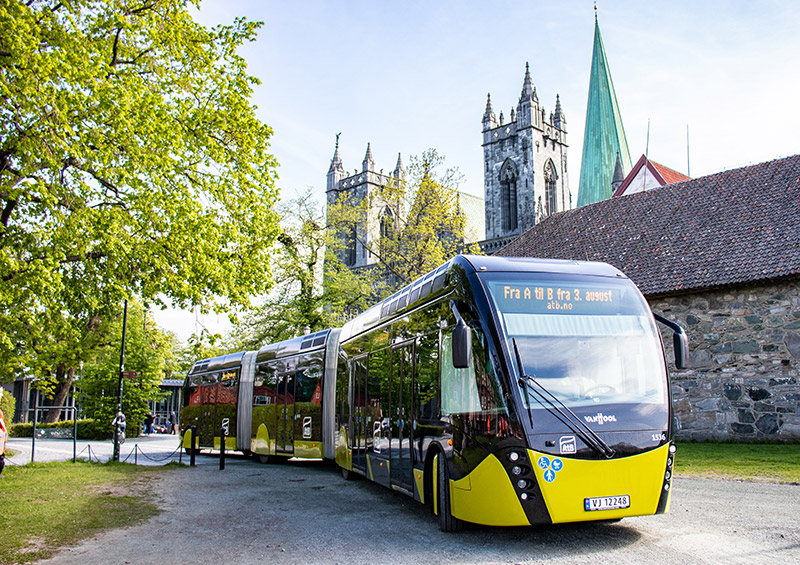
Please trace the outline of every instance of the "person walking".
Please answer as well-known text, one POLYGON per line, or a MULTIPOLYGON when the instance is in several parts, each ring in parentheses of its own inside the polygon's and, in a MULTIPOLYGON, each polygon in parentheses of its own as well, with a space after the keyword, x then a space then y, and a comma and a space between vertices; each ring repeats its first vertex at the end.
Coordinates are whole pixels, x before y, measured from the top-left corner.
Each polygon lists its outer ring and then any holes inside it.
POLYGON ((174 435, 176 433, 177 429, 177 425, 176 416, 174 411, 172 411, 171 413, 170 411, 169 424, 169 433, 170 435, 174 435))
POLYGON ((1 476, 5 465, 5 456, 6 446, 8 435, 8 431, 4 419, 4 415, 1 409, 0 412, 0 474, 1 476))
POLYGON ((152 413, 148 412, 145 417, 143 427, 143 433, 146 435, 150 435, 153 431, 153 427, 154 417, 152 413))

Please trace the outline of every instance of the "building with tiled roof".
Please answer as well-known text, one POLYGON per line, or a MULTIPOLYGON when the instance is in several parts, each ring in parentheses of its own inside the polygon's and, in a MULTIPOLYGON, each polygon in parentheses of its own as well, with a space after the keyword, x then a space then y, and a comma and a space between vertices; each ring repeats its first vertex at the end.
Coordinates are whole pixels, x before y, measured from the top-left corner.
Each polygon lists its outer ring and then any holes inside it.
POLYGON ((676 320, 688 331, 691 347, 691 369, 673 373, 673 396, 681 424, 679 435, 685 438, 800 439, 800 200, 800 159, 798 155, 664 186, 658 189, 622 196, 553 215, 499 251, 498 255, 602 261, 618 267, 639 286, 654 310, 676 320))
POLYGON ((622 181, 618 187, 614 188, 613 197, 616 197, 645 191, 688 180, 690 180, 690 177, 649 159, 643 154, 625 178, 622 181))

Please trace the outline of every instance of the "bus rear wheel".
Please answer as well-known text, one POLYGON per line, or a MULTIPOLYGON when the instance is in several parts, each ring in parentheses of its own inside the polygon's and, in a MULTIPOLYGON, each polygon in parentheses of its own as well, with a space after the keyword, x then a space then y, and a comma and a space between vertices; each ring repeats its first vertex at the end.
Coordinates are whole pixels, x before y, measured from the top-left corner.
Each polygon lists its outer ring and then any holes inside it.
POLYGON ((340 467, 339 469, 344 480, 349 481, 350 481, 354 480, 358 478, 358 475, 352 471, 344 468, 345 467, 340 467))
POLYGON ((438 519, 440 530, 446 532, 454 532, 463 530, 463 521, 452 516, 451 510, 450 489, 450 480, 446 462, 443 456, 439 456, 439 461, 437 467, 437 499, 438 519))

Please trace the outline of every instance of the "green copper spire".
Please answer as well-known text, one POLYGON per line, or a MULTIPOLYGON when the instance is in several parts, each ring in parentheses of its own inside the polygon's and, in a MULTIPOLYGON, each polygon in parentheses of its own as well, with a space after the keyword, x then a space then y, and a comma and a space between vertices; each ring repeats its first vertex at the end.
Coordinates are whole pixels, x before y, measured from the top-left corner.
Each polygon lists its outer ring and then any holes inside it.
POLYGON ((581 206, 611 198, 613 177, 618 153, 625 174, 631 170, 631 160, 621 117, 596 15, 595 24, 594 42, 587 109, 577 206, 581 206))

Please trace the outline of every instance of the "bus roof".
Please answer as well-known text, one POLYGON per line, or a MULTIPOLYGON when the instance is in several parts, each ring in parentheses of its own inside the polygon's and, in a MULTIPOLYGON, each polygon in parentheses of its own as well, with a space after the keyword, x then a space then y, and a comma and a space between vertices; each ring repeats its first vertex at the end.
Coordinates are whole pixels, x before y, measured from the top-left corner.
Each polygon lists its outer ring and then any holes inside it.
POLYGON ((270 359, 285 357, 297 354, 304 351, 324 348, 326 342, 331 330, 327 329, 309 335, 305 335, 274 343, 262 346, 258 351, 256 362, 261 362, 270 359))
POLYGON ((225 369, 240 365, 245 352, 238 352, 202 360, 196 361, 189 372, 189 374, 205 373, 206 372, 225 369))
POLYGON ((582 261, 520 257, 510 257, 463 255, 457 257, 462 257, 478 272, 533 272, 567 274, 577 274, 618 277, 626 277, 620 270, 607 263, 588 261, 582 261))

